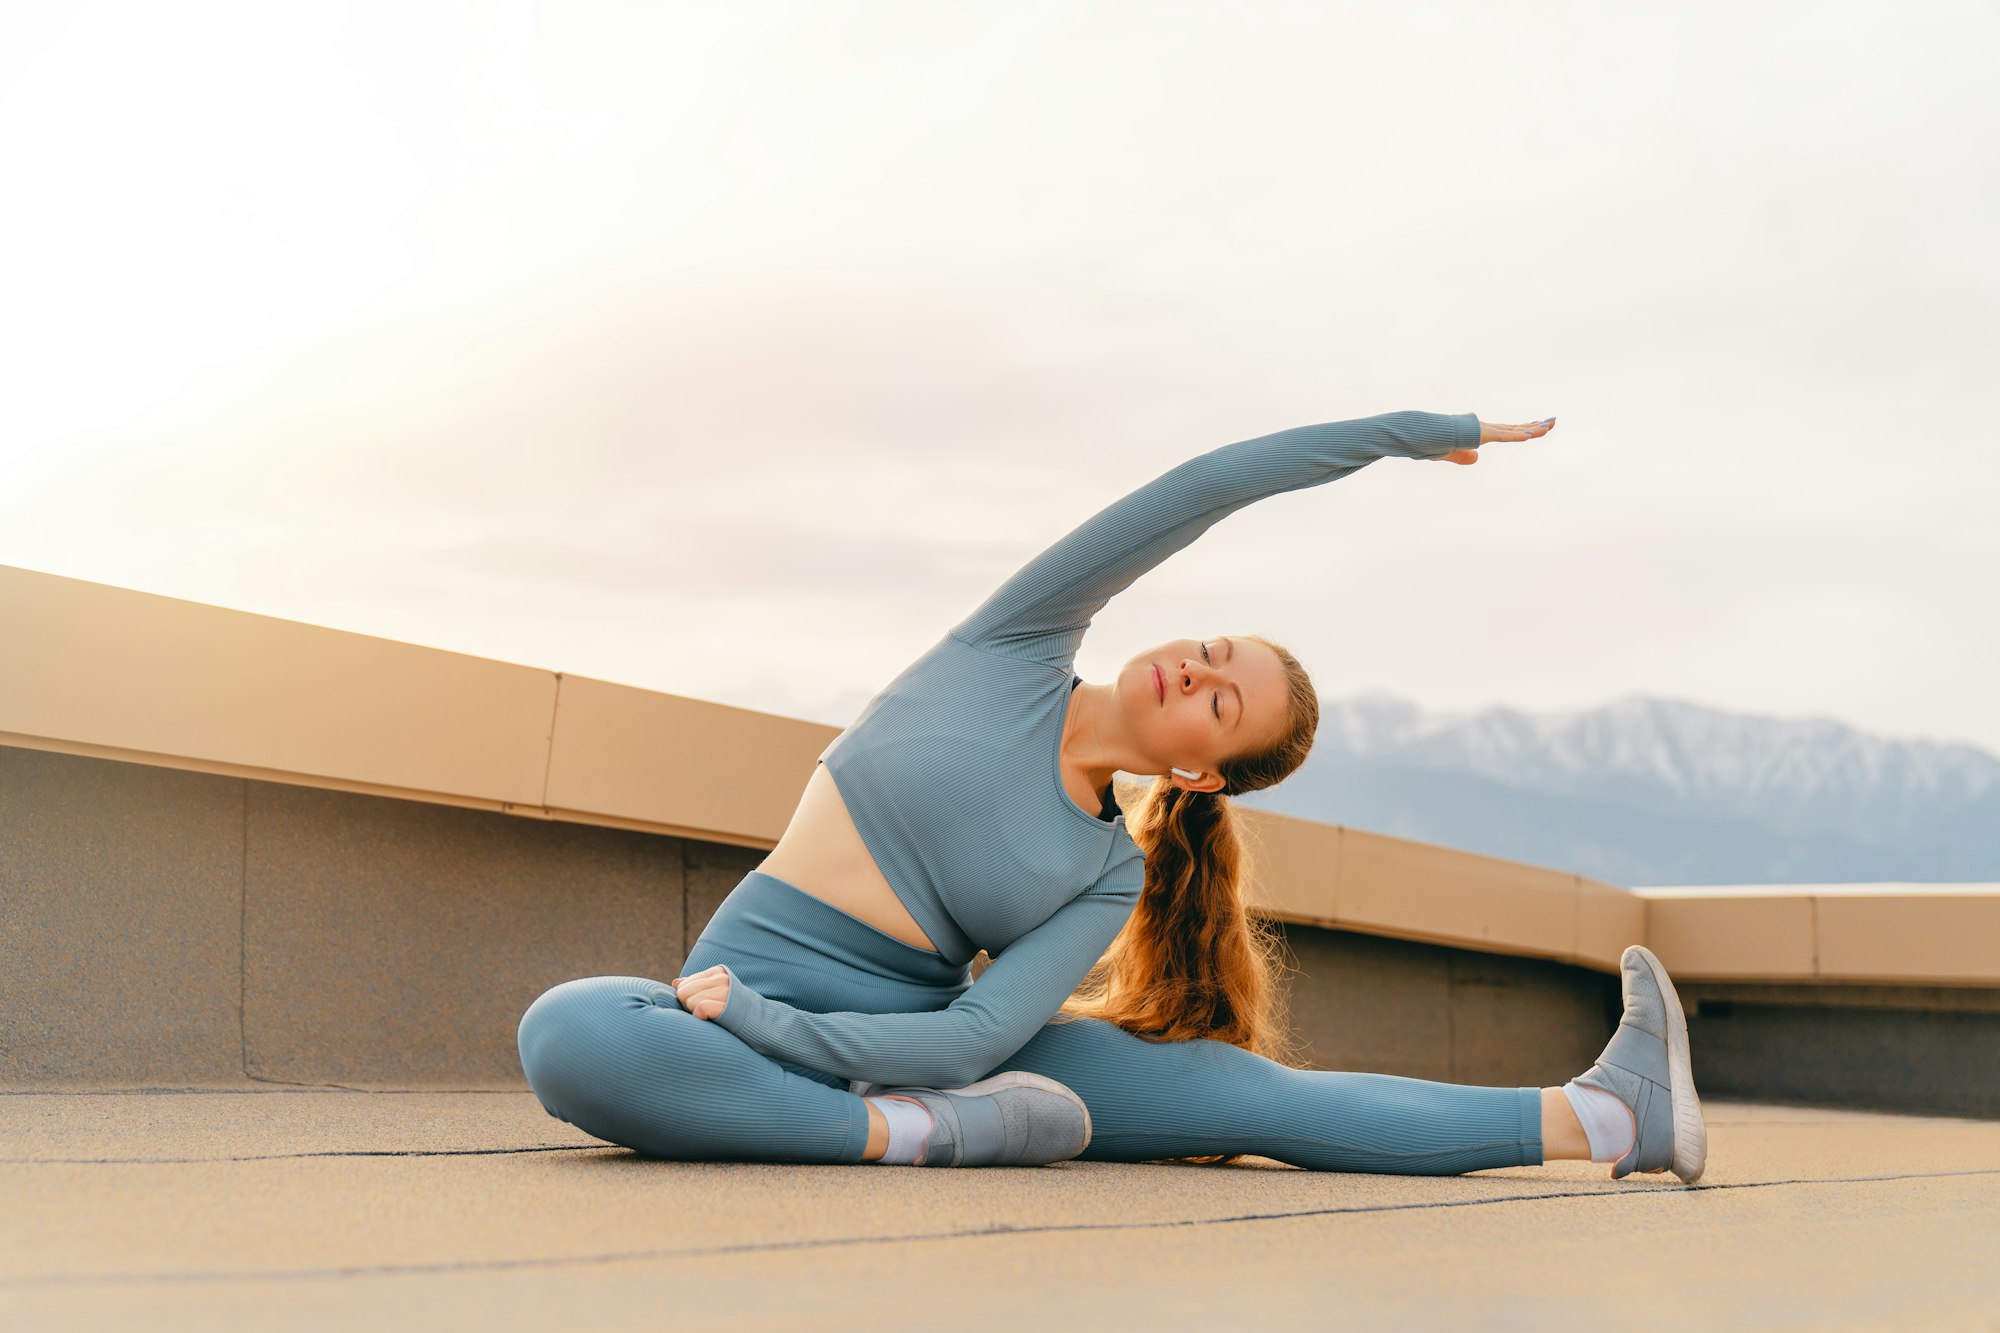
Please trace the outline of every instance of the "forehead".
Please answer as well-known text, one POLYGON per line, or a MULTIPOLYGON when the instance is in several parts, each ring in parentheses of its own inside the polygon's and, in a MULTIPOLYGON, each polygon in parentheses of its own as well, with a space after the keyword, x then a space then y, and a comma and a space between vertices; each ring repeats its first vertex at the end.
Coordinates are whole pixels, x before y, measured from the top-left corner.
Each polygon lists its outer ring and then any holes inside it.
POLYGON ((1247 689, 1245 701, 1247 710, 1253 717, 1260 711, 1273 717, 1285 713, 1288 707, 1287 671, 1277 652, 1265 644, 1246 636, 1223 636, 1233 649, 1231 659, 1247 689))
POLYGON ((1237 664, 1247 669, 1260 669, 1274 675, 1284 675, 1284 666, 1277 653, 1267 645, 1255 639, 1241 635, 1225 635, 1220 637, 1228 642, 1237 664))
POLYGON ((1225 636, 1233 651, 1229 660, 1241 684, 1243 707, 1242 726, 1248 734, 1239 739, 1235 744, 1254 750, 1264 743, 1274 743, 1285 730, 1291 717, 1291 704, 1286 669, 1277 652, 1264 643, 1242 636, 1225 636))

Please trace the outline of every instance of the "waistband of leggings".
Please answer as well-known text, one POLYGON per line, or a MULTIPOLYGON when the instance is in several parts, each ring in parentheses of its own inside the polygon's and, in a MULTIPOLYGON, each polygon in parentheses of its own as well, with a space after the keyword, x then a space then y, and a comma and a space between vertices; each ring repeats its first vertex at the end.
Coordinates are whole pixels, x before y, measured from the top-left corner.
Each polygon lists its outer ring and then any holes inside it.
POLYGON ((963 964, 954 964, 936 952, 908 944, 773 875, 753 869, 730 893, 710 923, 727 941, 741 929, 762 932, 852 965, 926 985, 951 986, 965 982, 969 969, 963 964))

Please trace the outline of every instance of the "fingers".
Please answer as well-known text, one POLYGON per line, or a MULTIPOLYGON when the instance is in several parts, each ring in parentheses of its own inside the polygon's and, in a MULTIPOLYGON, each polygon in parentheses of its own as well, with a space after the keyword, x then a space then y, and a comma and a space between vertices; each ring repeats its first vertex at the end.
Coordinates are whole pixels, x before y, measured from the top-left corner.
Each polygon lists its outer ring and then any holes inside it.
POLYGON ((727 1003, 727 995, 713 992, 683 994, 680 998, 681 1006, 687 1012, 695 1017, 707 1020, 711 1020, 720 1015, 727 1003))
POLYGON ((1535 422, 1518 424, 1481 422, 1481 443, 1537 438, 1552 429, 1556 419, 1552 417, 1535 422))
POLYGON ((689 1013, 698 1018, 712 1019, 720 1015, 726 1006, 729 992, 730 978, 725 966, 719 965, 687 977, 675 978, 672 983, 679 1003, 689 1013))

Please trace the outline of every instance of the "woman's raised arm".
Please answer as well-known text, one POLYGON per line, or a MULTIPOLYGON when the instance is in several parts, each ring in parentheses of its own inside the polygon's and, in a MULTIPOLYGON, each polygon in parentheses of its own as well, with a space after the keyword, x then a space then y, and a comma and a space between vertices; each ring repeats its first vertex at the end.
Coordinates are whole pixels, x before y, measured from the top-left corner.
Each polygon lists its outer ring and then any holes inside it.
POLYGON ((1405 411, 1352 420, 1299 427, 1227 445, 1190 459, 1108 506, 1034 558, 950 633, 969 645, 1068 667, 1093 617, 1109 599, 1232 512, 1264 497, 1330 482, 1385 456, 1472 462, 1477 447, 1490 439, 1523 438, 1546 430, 1547 422, 1527 427, 1486 427, 1474 416, 1405 411))

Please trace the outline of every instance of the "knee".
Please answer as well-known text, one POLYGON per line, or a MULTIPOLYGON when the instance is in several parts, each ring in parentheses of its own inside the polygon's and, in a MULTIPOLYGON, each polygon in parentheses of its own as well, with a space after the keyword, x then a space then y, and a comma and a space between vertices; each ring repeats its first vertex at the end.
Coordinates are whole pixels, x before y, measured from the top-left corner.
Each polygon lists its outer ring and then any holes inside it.
POLYGON ((548 989, 527 1008, 517 1027, 517 1050, 526 1079, 549 1114, 568 1120, 567 1108, 617 1074, 620 1050, 629 1050, 629 1035, 624 1033, 637 1011, 678 1005, 669 986, 642 978, 607 976, 571 980, 548 989))
POLYGON ((551 1115, 591 1135, 653 1156, 684 1157, 692 1151, 688 1125, 699 1120, 715 1052, 704 1049, 726 1035, 681 1010, 668 985, 640 977, 585 978, 555 986, 538 998, 523 1015, 518 1028, 519 1053, 524 1073, 541 1106, 551 1115))

